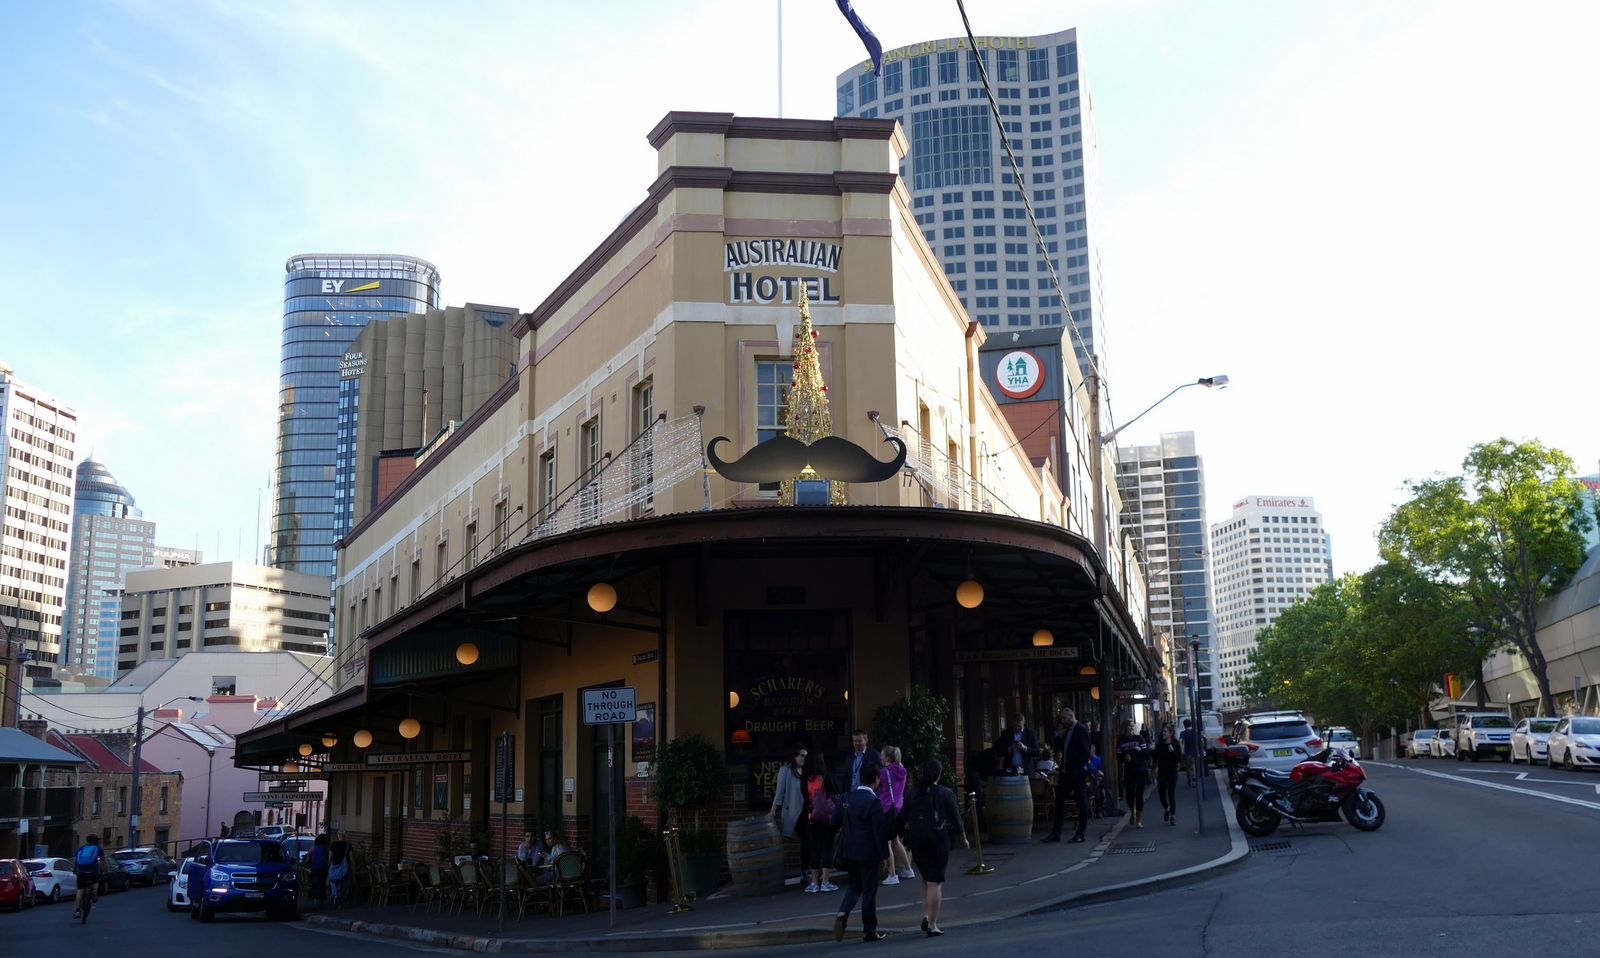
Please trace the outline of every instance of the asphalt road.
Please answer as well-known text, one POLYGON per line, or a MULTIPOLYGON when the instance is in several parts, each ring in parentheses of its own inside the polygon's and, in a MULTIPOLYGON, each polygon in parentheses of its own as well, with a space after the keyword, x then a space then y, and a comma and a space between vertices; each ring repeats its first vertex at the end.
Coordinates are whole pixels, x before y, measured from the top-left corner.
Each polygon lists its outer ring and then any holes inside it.
MULTIPOLYGON (((1572 773, 1520 766, 1405 760, 1366 763, 1370 784, 1387 804, 1388 822, 1376 833, 1361 833, 1341 823, 1283 832, 1251 844, 1288 843, 1289 847, 1255 852, 1246 866, 1227 875, 1161 893, 949 933, 939 940, 900 935, 870 946, 860 944, 858 917, 845 944, 886 954, 967 955, 978 949, 1006 948, 1006 954, 1124 956, 1415 956, 1600 955, 1600 897, 1593 893, 1594 849, 1600 848, 1600 773, 1572 773)), ((162 889, 141 889, 104 897, 85 927, 70 922, 71 905, 44 906, 19 914, 0 914, 0 938, 9 954, 39 954, 64 948, 102 950, 119 958, 170 958, 174 954, 361 958, 399 950, 465 953, 308 929, 300 924, 273 924, 252 916, 221 916, 209 926, 164 911, 162 889)), ((833 953, 840 945, 824 944, 782 949, 797 958, 833 953)))

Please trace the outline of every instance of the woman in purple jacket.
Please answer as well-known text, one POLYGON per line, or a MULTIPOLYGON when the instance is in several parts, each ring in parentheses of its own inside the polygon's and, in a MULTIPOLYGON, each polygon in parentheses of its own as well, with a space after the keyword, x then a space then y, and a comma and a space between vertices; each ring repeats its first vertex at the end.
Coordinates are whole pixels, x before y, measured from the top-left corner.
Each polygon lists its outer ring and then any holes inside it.
MULTIPOLYGON (((905 789, 908 773, 901 763, 901 751, 893 745, 882 747, 881 752, 884 761, 877 787, 877 792, 889 821, 897 821, 903 806, 905 789)), ((910 879, 915 877, 909 854, 898 836, 889 840, 890 856, 884 865, 888 876, 883 879, 883 885, 897 885, 902 878, 910 879), (904 862, 903 867, 896 868, 896 862, 904 862)))

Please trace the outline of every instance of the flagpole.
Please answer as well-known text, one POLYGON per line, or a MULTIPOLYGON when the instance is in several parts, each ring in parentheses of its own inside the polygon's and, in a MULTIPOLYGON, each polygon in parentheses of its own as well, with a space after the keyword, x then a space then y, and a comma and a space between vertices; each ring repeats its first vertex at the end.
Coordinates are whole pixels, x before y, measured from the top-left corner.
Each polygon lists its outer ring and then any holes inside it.
POLYGON ((777 114, 779 118, 783 118, 783 40, 782 36, 783 16, 783 0, 777 0, 777 102, 778 110, 777 114))

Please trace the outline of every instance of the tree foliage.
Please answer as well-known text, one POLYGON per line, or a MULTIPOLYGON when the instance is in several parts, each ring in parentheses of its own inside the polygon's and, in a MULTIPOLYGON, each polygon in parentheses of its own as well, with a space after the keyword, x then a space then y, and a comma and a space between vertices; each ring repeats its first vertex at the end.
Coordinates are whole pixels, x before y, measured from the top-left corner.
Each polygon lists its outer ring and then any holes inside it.
POLYGON ((872 722, 872 741, 878 746, 893 745, 902 751, 902 763, 915 777, 922 764, 929 758, 942 758, 949 707, 945 699, 932 694, 922 686, 914 686, 909 696, 879 706, 874 710, 872 722))
POLYGON ((653 772, 651 795, 664 809, 675 812, 691 809, 697 810, 717 802, 727 785, 727 774, 722 753, 710 740, 699 734, 678 735, 660 747, 653 772))
POLYGON ((1472 447, 1463 464, 1463 474, 1406 483, 1411 498, 1396 509, 1380 531, 1380 551, 1386 560, 1408 566, 1461 605, 1467 626, 1482 635, 1478 660, 1502 648, 1513 648, 1527 662, 1539 689, 1541 713, 1551 714, 1552 704, 1547 661, 1536 640, 1538 602, 1564 587, 1585 558, 1585 534, 1595 520, 1584 507, 1582 490, 1569 455, 1534 440, 1517 443, 1504 438, 1472 447))

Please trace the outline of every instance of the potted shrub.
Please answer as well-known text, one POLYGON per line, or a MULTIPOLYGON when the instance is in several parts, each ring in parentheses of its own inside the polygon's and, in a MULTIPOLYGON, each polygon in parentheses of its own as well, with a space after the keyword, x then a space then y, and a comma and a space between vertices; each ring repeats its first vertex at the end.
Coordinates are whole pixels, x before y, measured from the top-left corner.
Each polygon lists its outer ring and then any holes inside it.
POLYGON ((638 816, 626 816, 619 825, 617 838, 618 908, 641 907, 645 902, 647 882, 650 874, 665 874, 665 847, 659 836, 638 816))
POLYGON ((714 892, 721 866, 720 843, 715 833, 700 829, 699 810, 718 801, 726 788, 727 778, 723 755, 711 741, 698 734, 679 735, 660 747, 654 766, 651 793, 659 806, 670 813, 679 830, 679 842, 684 858, 684 892, 698 898, 714 892), (693 828, 687 827, 685 812, 693 811, 693 828))

